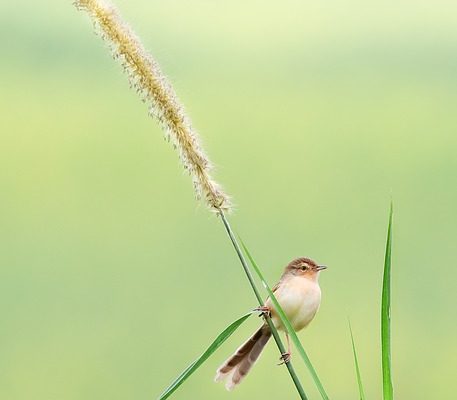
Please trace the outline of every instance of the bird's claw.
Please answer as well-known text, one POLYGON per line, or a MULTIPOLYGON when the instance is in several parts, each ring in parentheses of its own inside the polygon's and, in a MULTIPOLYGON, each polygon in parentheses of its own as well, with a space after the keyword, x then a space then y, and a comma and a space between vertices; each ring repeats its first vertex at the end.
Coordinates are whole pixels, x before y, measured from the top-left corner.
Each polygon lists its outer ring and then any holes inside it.
POLYGON ((282 361, 278 364, 277 365, 279 366, 285 364, 289 362, 291 358, 291 353, 289 352, 285 352, 287 353, 282 353, 280 357, 280 361, 282 361))
POLYGON ((267 316, 271 317, 271 311, 269 307, 265 306, 261 306, 254 308, 253 311, 261 313, 258 315, 260 316, 269 315, 267 316))

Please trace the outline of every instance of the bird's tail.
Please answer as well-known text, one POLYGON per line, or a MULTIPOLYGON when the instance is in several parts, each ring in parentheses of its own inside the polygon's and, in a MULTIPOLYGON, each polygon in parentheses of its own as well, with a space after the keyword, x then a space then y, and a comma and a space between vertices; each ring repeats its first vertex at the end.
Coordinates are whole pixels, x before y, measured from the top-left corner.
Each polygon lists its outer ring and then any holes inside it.
POLYGON ((247 374, 260 355, 264 347, 271 336, 271 331, 268 325, 263 325, 242 345, 237 349, 235 353, 222 364, 218 369, 216 374, 215 381, 218 382, 227 379, 225 387, 226 386, 227 390, 232 390, 247 374))

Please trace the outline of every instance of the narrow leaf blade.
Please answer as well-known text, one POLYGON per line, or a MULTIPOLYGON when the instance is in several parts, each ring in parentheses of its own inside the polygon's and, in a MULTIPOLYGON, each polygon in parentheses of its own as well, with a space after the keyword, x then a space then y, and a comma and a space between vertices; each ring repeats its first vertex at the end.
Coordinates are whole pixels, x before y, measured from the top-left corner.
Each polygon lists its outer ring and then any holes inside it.
POLYGON ((221 333, 217 337, 205 351, 202 355, 193 362, 170 384, 160 396, 157 400, 162 400, 166 399, 192 374, 224 343, 235 331, 252 313, 248 313, 238 319, 232 323, 221 333))
POLYGON ((297 335, 286 315, 277 300, 271 289, 265 280, 263 275, 255 261, 241 238, 239 238, 244 251, 248 257, 254 269, 262 283, 262 284, 267 291, 281 320, 294 344, 302 358, 310 373, 323 400, 328 400, 328 396, 314 368, 297 335))
POLYGON ((393 389, 391 369, 391 259, 392 237, 393 204, 391 203, 390 209, 385 256, 383 278, 381 313, 381 338, 382 360, 383 388, 383 400, 393 400, 393 389))
POLYGON ((351 338, 353 352, 357 378, 359 393, 360 400, 365 400, 365 396, 362 382, 360 370, 358 360, 355 344, 351 325, 350 320, 349 323, 349 327, 351 338))

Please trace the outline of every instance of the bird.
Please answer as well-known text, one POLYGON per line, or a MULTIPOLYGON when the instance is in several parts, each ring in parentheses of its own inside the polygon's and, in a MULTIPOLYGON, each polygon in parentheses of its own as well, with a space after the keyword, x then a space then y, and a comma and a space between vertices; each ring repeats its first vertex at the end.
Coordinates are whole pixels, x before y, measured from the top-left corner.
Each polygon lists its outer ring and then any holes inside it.
MULTIPOLYGON (((318 280, 321 271, 328 267, 320 265, 308 257, 301 257, 293 260, 286 266, 279 282, 271 289, 295 331, 299 331, 304 328, 312 321, 318 310, 321 302, 321 291, 318 280)), ((216 382, 226 381, 225 388, 231 392, 246 376, 260 355, 272 334, 266 321, 253 335, 236 350, 234 354, 225 361, 217 370, 215 378, 216 382)), ((268 297, 263 306, 256 308, 262 314, 267 312, 277 330, 284 331, 287 339, 287 352, 281 355, 281 364, 290 362, 291 352, 289 336, 275 309, 270 297, 268 297)))

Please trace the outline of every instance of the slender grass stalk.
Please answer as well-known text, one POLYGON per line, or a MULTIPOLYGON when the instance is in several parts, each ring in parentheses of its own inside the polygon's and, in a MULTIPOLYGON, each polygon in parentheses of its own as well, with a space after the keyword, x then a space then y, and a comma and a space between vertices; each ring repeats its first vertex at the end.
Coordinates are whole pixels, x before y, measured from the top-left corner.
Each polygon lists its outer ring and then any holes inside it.
POLYGON ((298 337, 290 322, 276 298, 276 297, 266 281, 260 269, 241 239, 242 246, 259 278, 267 291, 281 320, 309 371, 323 399, 328 400, 328 396, 311 362, 298 337))
POLYGON ((386 246, 385 255, 382 293, 381 316, 381 339, 382 361, 383 391, 383 400, 393 400, 393 389, 391 367, 391 260, 392 238, 393 202, 391 202, 389 215, 389 219, 386 246))
MULTIPOLYGON (((237 253, 253 290, 261 306, 264 302, 254 283, 247 264, 225 216, 225 212, 230 211, 231 207, 229 198, 212 178, 210 172, 212 168, 208 158, 201 148, 198 135, 191 125, 190 120, 185 113, 172 87, 168 82, 157 64, 144 48, 139 39, 122 19, 117 11, 108 1, 98 0, 75 0, 74 3, 78 9, 85 10, 89 15, 102 38, 109 43, 113 57, 119 60, 129 79, 131 85, 137 92, 142 100, 148 104, 150 115, 155 117, 161 124, 167 138, 172 141, 179 153, 182 164, 192 177, 197 196, 197 198, 204 197, 209 208, 220 215, 228 234, 237 253)), ((302 386, 292 365, 289 361, 286 365, 299 394, 302 399, 307 399, 302 386)), ((267 317, 266 322, 270 327, 274 338, 281 353, 285 353, 285 349, 271 319, 267 317)))
MULTIPOLYGON (((260 306, 263 306, 264 301, 257 288, 245 258, 228 221, 223 211, 221 209, 220 215, 228 235, 239 258, 243 268, 260 306)), ((299 379, 291 362, 291 360, 285 364, 292 379, 301 398, 302 399, 307 399, 306 395, 299 379)), ((286 350, 281 340, 278 332, 271 319, 268 315, 264 314, 264 318, 266 322, 271 330, 274 339, 281 354, 285 354, 286 350)))
POLYGON ((360 370, 358 360, 355 344, 351 325, 350 321, 348 319, 349 328, 351 339, 353 353, 355 366, 356 370, 357 382, 358 383, 359 395, 360 400, 366 400, 365 396, 362 382, 360 370))

